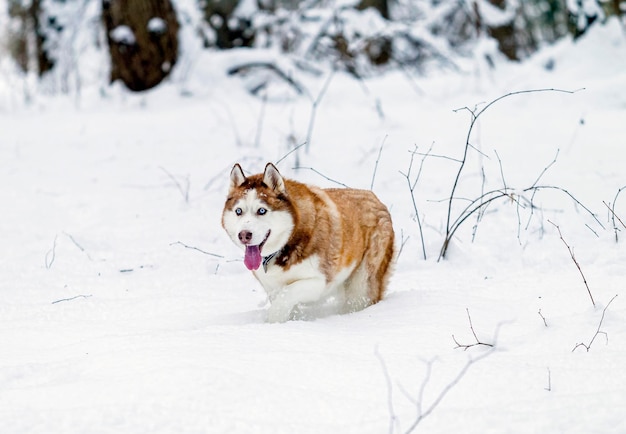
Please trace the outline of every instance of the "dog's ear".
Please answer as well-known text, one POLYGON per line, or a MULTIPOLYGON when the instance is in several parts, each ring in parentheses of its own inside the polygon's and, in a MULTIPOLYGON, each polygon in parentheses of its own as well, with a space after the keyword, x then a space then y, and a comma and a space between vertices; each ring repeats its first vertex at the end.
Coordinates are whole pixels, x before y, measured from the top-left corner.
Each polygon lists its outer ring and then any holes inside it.
POLYGON ((268 163, 265 168, 263 182, 268 186, 277 192, 285 194, 286 192, 284 181, 281 175, 276 168, 272 163, 268 163))
POLYGON ((239 164, 235 164, 231 171, 230 176, 230 191, 240 186, 245 182, 246 178, 240 165, 239 164))

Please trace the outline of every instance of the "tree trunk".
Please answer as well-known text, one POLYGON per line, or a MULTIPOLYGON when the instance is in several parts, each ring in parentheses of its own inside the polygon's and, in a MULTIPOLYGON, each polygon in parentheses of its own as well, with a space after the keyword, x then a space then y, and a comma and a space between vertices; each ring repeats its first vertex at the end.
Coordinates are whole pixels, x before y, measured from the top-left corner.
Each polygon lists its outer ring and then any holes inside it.
POLYGON ((179 24, 170 0, 102 0, 102 15, 107 33, 107 38, 111 59, 111 71, 110 82, 121 80, 130 90, 141 91, 149 89, 159 84, 171 71, 177 60, 178 52, 178 36, 179 24))
POLYGON ((9 3, 9 16, 16 21, 16 25, 9 32, 10 37, 9 48, 12 56, 23 71, 25 72, 36 68, 39 77, 53 68, 54 63, 45 49, 45 32, 40 22, 40 16, 42 9, 41 4, 41 0, 33 0, 30 2, 26 2, 19 0, 11 0, 9 3))

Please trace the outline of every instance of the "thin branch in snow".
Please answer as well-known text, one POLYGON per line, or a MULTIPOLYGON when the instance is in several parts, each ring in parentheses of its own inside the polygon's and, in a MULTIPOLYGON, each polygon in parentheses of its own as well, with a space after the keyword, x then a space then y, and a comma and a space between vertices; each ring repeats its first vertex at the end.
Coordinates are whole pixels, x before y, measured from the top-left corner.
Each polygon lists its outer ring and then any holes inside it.
POLYGON ((396 255, 396 262, 397 262, 404 248, 410 237, 408 237, 410 236, 404 237, 403 231, 401 228, 400 241, 401 239, 400 246, 396 255))
POLYGON ((419 155, 415 152, 417 149, 417 145, 415 145, 415 150, 411 152, 411 156, 407 173, 400 172, 406 179, 410 194, 420 234, 423 257, 425 261, 427 258, 421 220, 419 214, 415 198, 415 191, 417 184, 422 172, 425 159, 429 156, 434 144, 432 143, 427 153, 420 155, 423 155, 418 172, 412 182, 411 177, 411 173, 413 169, 414 159, 415 155, 419 155))
POLYGON ((292 169, 296 170, 303 169, 310 170, 328 180, 334 183, 342 186, 346 188, 350 188, 345 184, 330 178, 317 170, 311 167, 305 167, 299 166, 292 169))
MULTIPOLYGON (((472 134, 476 123, 482 114, 499 101, 512 96, 530 93, 549 92, 557 92, 571 94, 578 92, 583 89, 572 91, 550 88, 545 89, 539 89, 511 92, 497 98, 489 102, 481 110, 464 107, 453 111, 457 112, 465 110, 469 112, 471 116, 470 124, 467 132, 463 154, 456 174, 448 200, 448 206, 445 239, 440 251, 439 260, 445 257, 452 237, 458 226, 459 219, 466 220, 462 213, 453 223, 452 219, 452 208, 453 202, 457 199, 456 193, 460 180, 468 159, 469 149, 477 150, 471 143, 472 134)), ((538 188, 534 184, 530 189, 538 188)), ((482 204, 477 209, 482 209, 482 204)))
POLYGON ((458 342, 454 335, 451 336, 457 346, 454 348, 461 348, 465 351, 472 347, 481 345, 491 347, 495 346, 493 344, 485 343, 479 340, 473 326, 470 314, 468 308, 466 308, 470 329, 473 335, 476 342, 471 344, 462 344, 458 342))
MULTIPOLYGON (((617 219, 622 226, 626 229, 626 224, 621 220, 619 216, 617 216, 614 210, 615 203, 613 203, 613 207, 609 206, 604 200, 603 203, 606 206, 610 213, 612 217, 611 218, 612 220, 615 233, 615 241, 618 242, 618 231, 620 230, 617 225, 615 221, 617 219)), ((622 190, 621 188, 620 191, 622 190)))
MULTIPOLYGON (((293 88, 297 94, 301 95, 305 93, 302 85, 300 84, 275 64, 271 62, 251 62, 230 68, 226 71, 228 75, 235 75, 241 73, 245 73, 255 69, 266 69, 273 72, 276 76, 280 78, 293 88)), ((259 91, 267 86, 267 80, 255 88, 251 90, 252 94, 256 95, 259 91)))
POLYGON ((177 241, 169 244, 171 245, 169 246, 176 245, 180 245, 184 247, 185 248, 194 250, 203 253, 203 254, 219 258, 224 258, 224 256, 217 254, 205 251, 201 249, 196 247, 190 246, 181 242, 182 241, 177 241))
POLYGON ((607 304, 604 308, 597 328, 595 333, 588 344, 580 343, 576 344, 572 351, 573 352, 580 347, 584 347, 588 353, 590 350, 591 346, 595 340, 600 334, 604 335, 606 339, 606 343, 608 344, 608 334, 601 330, 602 325, 605 317, 606 311, 610 305, 617 296, 616 294, 607 304))
POLYGON ((177 178, 175 177, 168 171, 164 167, 160 166, 159 167, 172 181, 179 191, 183 197, 186 203, 189 203, 189 195, 190 185, 189 176, 185 177, 185 186, 181 185, 177 178))
POLYGON ((73 236, 68 233, 64 232, 62 233, 67 236, 77 248, 83 252, 87 257, 91 262, 92 260, 92 259, 88 252, 77 242, 73 236))
POLYGON ((387 400, 389 416, 389 434, 393 434, 395 430, 395 426, 397 422, 397 417, 395 413, 393 402, 393 386, 391 378, 388 369, 384 360, 378 350, 378 346, 376 346, 375 351, 375 355, 379 361, 384 375, 387 388, 387 400))
POLYGON ((279 159, 274 163, 276 166, 285 159, 291 154, 307 144, 304 142, 296 146, 289 151, 282 157, 279 159))
POLYGON ((57 300, 52 302, 51 304, 56 304, 62 302, 71 301, 80 298, 88 298, 93 296, 90 294, 88 295, 78 295, 73 297, 57 300))
POLYGON ((547 321, 543 314, 542 315, 541 309, 539 309, 538 314, 541 318, 543 322, 545 327, 548 327, 547 321))
POLYGON ((54 238, 52 248, 46 253, 45 258, 45 265, 47 269, 51 268, 55 260, 56 256, 56 246, 58 237, 58 233, 54 238))
POLYGON ((260 147, 261 139, 263 128, 263 124, 265 117, 266 108, 268 99, 267 92, 264 92, 261 103, 261 107, 259 117, 254 145, 254 147, 258 148, 260 147))
POLYGON ((329 75, 326 80, 316 99, 312 103, 311 113, 308 126, 306 139, 305 141, 306 145, 305 150, 307 154, 310 148, 311 140, 312 135, 316 117, 318 107, 322 100, 334 76, 335 72, 334 69, 329 75))
POLYGON ((372 176, 371 184, 370 186, 370 190, 373 190, 374 183, 377 170, 381 156, 383 148, 387 138, 386 134, 381 143, 378 154, 375 164, 374 170, 372 176))
POLYGON ((433 402, 422 412, 422 401, 421 396, 430 377, 430 367, 429 365, 427 376, 420 390, 420 398, 417 404, 418 415, 409 428, 404 432, 408 434, 412 433, 424 419, 430 415, 436 409, 446 396, 462 379, 467 373, 470 367, 477 362, 489 356, 494 351, 492 349, 475 358, 470 358, 450 383, 447 384, 440 392, 433 402))
POLYGON ((544 388, 544 390, 548 391, 552 391, 551 378, 551 373, 550 368, 547 368, 547 387, 544 388))
POLYGON ((567 248, 571 257, 579 272, 581 276, 589 294, 592 303, 595 308, 596 305, 588 284, 580 265, 576 259, 573 250, 565 240, 562 235, 561 231, 558 225, 549 220, 547 221, 552 224, 557 230, 560 238, 567 248))

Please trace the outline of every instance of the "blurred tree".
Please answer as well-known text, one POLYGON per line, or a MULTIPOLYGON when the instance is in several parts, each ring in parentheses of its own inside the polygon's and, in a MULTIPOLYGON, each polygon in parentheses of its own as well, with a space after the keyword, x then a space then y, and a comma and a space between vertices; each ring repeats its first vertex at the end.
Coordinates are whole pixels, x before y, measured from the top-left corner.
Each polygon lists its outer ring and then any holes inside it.
MULTIPOLYGON (((214 40, 211 42, 205 41, 206 45, 215 45, 219 48, 223 49, 227 49, 236 47, 251 46, 254 41, 254 31, 250 17, 244 16, 240 14, 236 14, 236 10, 241 0, 201 0, 200 6, 204 14, 204 19, 214 33, 214 40)), ((258 7, 263 7, 260 2, 258 7)))
POLYGON ((10 51, 12 56, 21 69, 25 72, 34 70, 41 76, 53 68, 54 62, 47 51, 45 46, 46 38, 46 33, 43 26, 40 22, 40 18, 42 14, 42 4, 41 0, 9 0, 8 5, 9 15, 12 19, 11 28, 9 29, 10 41, 10 51))
POLYGON ((141 91, 149 89, 157 85, 170 73, 178 58, 178 36, 179 24, 174 10, 170 0, 102 0, 102 18, 105 25, 111 60, 111 71, 110 82, 121 80, 130 90, 141 91))

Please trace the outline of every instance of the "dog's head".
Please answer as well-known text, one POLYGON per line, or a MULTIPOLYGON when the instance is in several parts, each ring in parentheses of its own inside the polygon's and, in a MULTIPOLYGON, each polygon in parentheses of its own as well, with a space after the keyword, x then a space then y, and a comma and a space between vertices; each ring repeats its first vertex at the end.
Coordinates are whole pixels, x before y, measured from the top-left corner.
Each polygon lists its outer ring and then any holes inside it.
POLYGON ((268 163, 263 174, 245 176, 239 164, 235 164, 230 175, 230 186, 222 217, 222 225, 234 243, 244 249, 244 263, 249 270, 258 270, 264 256, 268 256, 281 250, 289 239, 294 227, 293 207, 289 199, 285 181, 273 164, 268 163))

